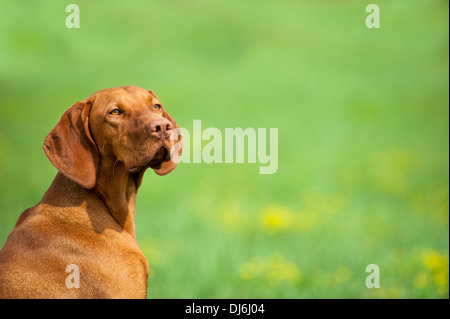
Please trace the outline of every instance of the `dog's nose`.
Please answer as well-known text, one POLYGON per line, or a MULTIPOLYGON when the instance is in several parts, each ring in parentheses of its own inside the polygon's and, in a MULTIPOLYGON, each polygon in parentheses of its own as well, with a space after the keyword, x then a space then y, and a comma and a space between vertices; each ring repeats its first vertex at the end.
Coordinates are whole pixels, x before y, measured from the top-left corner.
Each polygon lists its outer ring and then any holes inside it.
POLYGON ((171 123, 168 119, 164 118, 160 118, 153 120, 149 125, 149 130, 151 135, 160 139, 166 139, 170 137, 172 128, 172 124, 171 123))

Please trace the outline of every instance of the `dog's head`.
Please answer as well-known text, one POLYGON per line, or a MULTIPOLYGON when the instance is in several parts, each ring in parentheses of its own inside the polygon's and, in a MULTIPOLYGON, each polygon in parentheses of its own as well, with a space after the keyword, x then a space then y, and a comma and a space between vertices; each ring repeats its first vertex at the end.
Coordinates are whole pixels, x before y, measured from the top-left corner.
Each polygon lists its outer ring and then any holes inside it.
POLYGON ((43 148, 48 158, 59 171, 83 187, 89 189, 94 187, 96 183, 96 175, 100 166, 104 162, 122 163, 132 173, 139 173, 150 167, 159 175, 165 175, 176 167, 182 146, 183 138, 181 130, 175 121, 166 111, 154 93, 135 86, 105 89, 97 92, 81 102, 75 102, 64 114, 53 130, 45 138, 43 148))

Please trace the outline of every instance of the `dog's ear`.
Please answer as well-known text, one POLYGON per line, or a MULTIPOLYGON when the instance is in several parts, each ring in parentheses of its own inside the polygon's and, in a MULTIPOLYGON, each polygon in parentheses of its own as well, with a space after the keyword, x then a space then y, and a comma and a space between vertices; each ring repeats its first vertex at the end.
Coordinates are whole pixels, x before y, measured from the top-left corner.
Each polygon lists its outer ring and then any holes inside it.
POLYGON ((46 137, 42 148, 52 164, 64 175, 84 188, 89 189, 93 188, 96 183, 96 175, 100 159, 97 147, 90 133, 89 126, 89 117, 91 108, 93 103, 93 99, 87 99, 81 102, 77 102, 70 107, 63 115, 52 131, 46 137))
POLYGON ((182 153, 183 141, 183 137, 181 129, 173 118, 163 109, 163 116, 167 119, 172 123, 172 132, 170 138, 172 147, 170 151, 170 160, 163 163, 161 168, 153 170, 159 175, 165 175, 172 171, 177 165, 179 158, 182 153))

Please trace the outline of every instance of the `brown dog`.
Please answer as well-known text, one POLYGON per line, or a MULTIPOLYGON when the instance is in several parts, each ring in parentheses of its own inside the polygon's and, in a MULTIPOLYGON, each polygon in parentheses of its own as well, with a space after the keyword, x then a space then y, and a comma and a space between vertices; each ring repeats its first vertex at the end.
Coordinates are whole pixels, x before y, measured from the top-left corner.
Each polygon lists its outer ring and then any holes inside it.
POLYGON ((0 253, 0 298, 145 298, 147 289, 148 263, 136 241, 134 220, 136 195, 145 170, 150 166, 158 175, 164 175, 175 169, 177 156, 181 155, 182 135, 174 119, 166 112, 153 92, 137 87, 130 86, 100 90, 81 102, 76 102, 66 111, 58 123, 45 139, 43 148, 51 163, 59 170, 52 184, 39 203, 23 212, 0 253))

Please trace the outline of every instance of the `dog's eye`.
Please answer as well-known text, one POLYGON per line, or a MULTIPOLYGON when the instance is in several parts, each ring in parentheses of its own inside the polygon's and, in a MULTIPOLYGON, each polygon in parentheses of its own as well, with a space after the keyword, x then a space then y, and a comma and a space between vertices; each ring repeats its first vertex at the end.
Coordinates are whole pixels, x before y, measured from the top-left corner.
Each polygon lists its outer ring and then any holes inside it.
POLYGON ((112 110, 109 114, 114 115, 119 115, 123 113, 120 109, 116 109, 112 110))
POLYGON ((161 109, 161 105, 157 104, 156 104, 153 106, 154 110, 160 110, 161 109))

